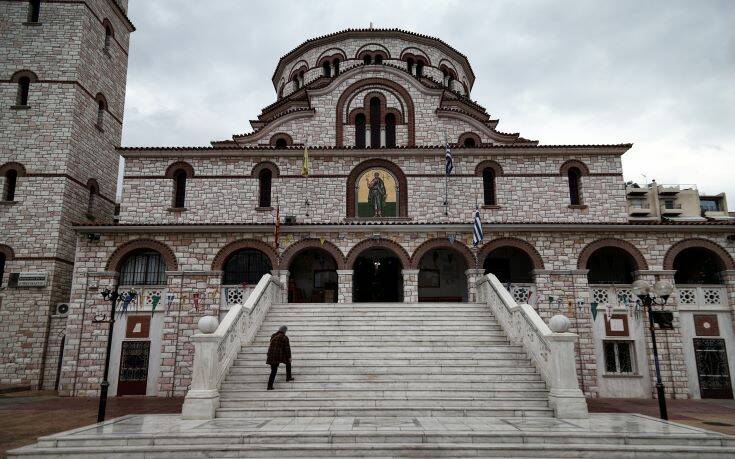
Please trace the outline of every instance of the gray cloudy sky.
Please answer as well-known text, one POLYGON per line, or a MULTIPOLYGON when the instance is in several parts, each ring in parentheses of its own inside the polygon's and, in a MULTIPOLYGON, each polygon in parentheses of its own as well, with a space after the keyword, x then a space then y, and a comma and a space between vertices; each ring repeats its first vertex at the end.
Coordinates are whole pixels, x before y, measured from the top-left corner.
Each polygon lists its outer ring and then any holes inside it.
POLYGON ((735 1, 598 1, 584 0, 468 1, 390 0, 354 1, 130 0, 129 16, 137 28, 131 39, 123 146, 192 146, 250 131, 248 120, 256 117, 262 107, 276 100, 270 77, 279 58, 306 39, 351 27, 396 27, 439 37, 468 56, 477 78, 471 95, 500 121, 498 130, 517 133, 545 144, 610 143, 633 142, 634 146, 622 159, 627 180, 655 179, 660 183, 697 183, 702 193, 728 192, 731 209, 735 209, 735 31, 735 1))

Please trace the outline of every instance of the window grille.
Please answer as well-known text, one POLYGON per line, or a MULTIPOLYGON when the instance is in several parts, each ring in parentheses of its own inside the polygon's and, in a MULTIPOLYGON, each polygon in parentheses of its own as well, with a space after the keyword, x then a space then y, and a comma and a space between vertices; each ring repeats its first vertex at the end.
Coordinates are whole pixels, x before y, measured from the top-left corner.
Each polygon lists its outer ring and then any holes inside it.
POLYGON ((634 372, 632 341, 604 341, 604 351, 606 372, 610 374, 633 374, 634 372))
POLYGON ((162 257, 158 252, 152 251, 136 252, 130 256, 122 267, 120 285, 158 285, 167 283, 165 274, 166 266, 162 257))
POLYGON ((270 261, 267 256, 258 250, 254 249, 245 249, 236 252, 229 257, 224 265, 223 285, 256 284, 261 278, 265 274, 269 273, 272 268, 270 261))

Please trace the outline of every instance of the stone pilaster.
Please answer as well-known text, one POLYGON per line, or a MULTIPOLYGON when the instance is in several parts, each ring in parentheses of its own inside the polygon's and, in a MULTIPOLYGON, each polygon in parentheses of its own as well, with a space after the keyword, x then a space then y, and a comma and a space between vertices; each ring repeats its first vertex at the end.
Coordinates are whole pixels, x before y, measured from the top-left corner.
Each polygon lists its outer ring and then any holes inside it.
POLYGON ((728 302, 729 308, 733 322, 733 326, 735 329, 735 270, 727 270, 722 272, 722 276, 726 289, 726 301, 728 302))
POLYGON ((418 302, 418 278, 419 270, 416 269, 402 270, 403 280, 403 303, 414 303, 418 302))
POLYGON ((557 314, 562 314, 568 317, 571 322, 570 332, 577 334, 578 338, 574 346, 577 374, 582 391, 588 396, 597 396, 596 354, 591 313, 589 307, 577 308, 577 300, 583 300, 587 306, 590 300, 590 293, 587 280, 588 270, 538 270, 534 270, 536 289, 535 299, 531 302, 545 323, 553 316, 557 314), (561 300, 561 304, 550 301, 550 297, 561 300))
POLYGON ((467 269, 465 272, 467 280, 468 302, 471 303, 477 302, 477 286, 476 284, 484 273, 484 269, 467 269))
MULTIPOLYGON (((667 398, 684 399, 689 398, 688 377, 683 351, 683 344, 680 327, 680 317, 675 296, 672 295, 664 306, 653 304, 653 310, 665 310, 673 313, 673 330, 667 330, 655 329, 661 376, 667 398)), ((648 353, 649 370, 651 385, 652 397, 656 399, 656 377, 652 343, 650 331, 648 313, 644 311, 646 322, 645 332, 646 346, 648 353)), ((665 280, 674 284, 674 270, 636 271, 636 279, 648 281, 651 285, 660 280, 665 280)))
POLYGON ((271 271, 271 275, 277 279, 282 284, 283 288, 283 292, 284 302, 288 302, 288 290, 289 274, 290 276, 289 270, 285 269, 275 269, 271 271))
POLYGON ((337 270, 338 280, 338 292, 337 299, 338 303, 353 303, 353 298, 352 294, 353 292, 353 270, 337 270))

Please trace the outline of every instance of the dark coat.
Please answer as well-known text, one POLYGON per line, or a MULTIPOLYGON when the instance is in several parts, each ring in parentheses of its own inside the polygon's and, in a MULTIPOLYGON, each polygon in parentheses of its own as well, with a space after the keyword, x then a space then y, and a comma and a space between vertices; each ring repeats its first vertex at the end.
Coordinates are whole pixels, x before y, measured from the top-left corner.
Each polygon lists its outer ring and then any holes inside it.
POLYGON ((267 354, 267 359, 266 363, 269 365, 276 365, 282 363, 288 363, 291 358, 291 351, 288 337, 281 331, 275 333, 271 336, 270 343, 267 354))

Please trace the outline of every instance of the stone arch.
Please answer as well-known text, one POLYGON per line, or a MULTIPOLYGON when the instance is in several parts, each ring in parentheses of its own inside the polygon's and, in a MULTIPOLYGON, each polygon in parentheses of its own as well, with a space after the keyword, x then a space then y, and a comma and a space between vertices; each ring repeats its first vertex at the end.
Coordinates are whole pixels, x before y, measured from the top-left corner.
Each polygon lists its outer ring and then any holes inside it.
POLYGON ((10 79, 11 83, 18 83, 21 78, 25 77, 29 78, 31 83, 36 83, 39 79, 36 73, 28 69, 25 69, 14 72, 10 79))
POLYGON ((4 176, 8 170, 14 170, 18 173, 18 177, 22 177, 26 175, 26 170, 24 166, 20 163, 14 162, 9 162, 0 166, 0 176, 4 176))
POLYGON ((408 217, 407 206, 408 199, 407 186, 407 180, 405 175, 399 166, 390 161, 382 159, 371 159, 362 162, 353 168, 347 179, 346 201, 347 217, 352 218, 357 216, 355 189, 356 182, 359 176, 366 170, 375 167, 383 168, 389 171, 395 178, 398 184, 398 217, 408 217))
POLYGON ((361 60, 366 53, 378 53, 382 54, 384 59, 390 59, 391 57, 390 51, 385 46, 375 42, 371 42, 366 44, 362 46, 356 51, 355 55, 355 59, 361 60))
POLYGON ((326 240, 322 243, 320 239, 314 238, 307 238, 296 242, 289 246, 284 252, 281 258, 280 267, 282 269, 288 269, 291 262, 296 255, 302 251, 311 248, 323 249, 333 257, 337 265, 337 269, 345 269, 345 258, 341 250, 336 245, 331 242, 326 240))
POLYGON ((485 260, 490 253, 497 249, 504 247, 512 247, 520 250, 527 254, 532 261, 534 269, 544 269, 544 262, 538 250, 530 243, 522 239, 511 237, 505 237, 492 240, 483 246, 482 247, 478 254, 478 264, 480 267, 484 266, 485 260))
POLYGON ((189 163, 182 161, 178 161, 168 166, 165 172, 165 177, 170 179, 174 179, 174 175, 177 170, 183 170, 187 173, 187 178, 191 178, 194 177, 194 169, 189 163))
POLYGON ((302 59, 294 64, 291 71, 289 75, 288 81, 294 80, 293 79, 294 75, 298 74, 299 72, 303 71, 304 73, 308 71, 309 67, 308 63, 304 60, 302 59))
POLYGON ((285 140, 286 146, 291 146, 293 145, 293 141, 292 137, 288 134, 286 133, 280 132, 272 135, 269 141, 269 145, 272 147, 276 147, 277 145, 278 140, 282 139, 285 140))
POLYGON ((701 238, 689 238, 680 241, 672 245, 665 254, 663 264, 663 269, 668 270, 674 270, 674 261, 677 255, 682 251, 689 248, 704 248, 710 250, 718 256, 725 267, 726 270, 735 270, 735 261, 730 253, 720 245, 712 241, 701 238))
POLYGON ((432 66, 431 61, 426 53, 422 50, 418 48, 414 47, 407 47, 402 50, 400 54, 400 60, 404 61, 408 58, 411 57, 415 59, 417 58, 421 58, 425 61, 425 65, 432 66))
POLYGON ((485 160, 477 164, 475 168, 475 175, 482 176, 484 170, 489 167, 494 171, 496 177, 503 175, 503 170, 501 165, 497 162, 493 160, 485 160))
POLYGON ((377 238, 378 239, 373 238, 369 239, 366 239, 356 244, 348 253, 346 261, 346 265, 348 269, 352 269, 359 255, 366 250, 376 248, 382 248, 390 251, 394 253, 402 263, 404 269, 409 269, 411 265, 411 260, 409 254, 401 245, 389 239, 377 238))
POLYGON ((590 171, 587 165, 581 161, 577 160, 568 160, 563 163, 560 167, 560 174, 566 176, 570 168, 574 167, 578 168, 583 175, 589 175, 590 171))
POLYGON ((110 37, 114 38, 115 34, 114 27, 113 28, 111 21, 107 18, 102 19, 102 24, 107 34, 108 29, 110 33, 110 37))
POLYGON ((4 244, 0 244, 0 254, 4 254, 6 262, 9 261, 13 259, 15 255, 13 249, 9 246, 4 244))
POLYGON ((597 250, 604 247, 615 247, 623 250, 629 254, 633 259, 635 261, 637 270, 647 270, 649 269, 647 261, 640 250, 630 242, 621 239, 613 238, 607 238, 594 241, 586 246, 584 248, 580 253, 577 265, 578 269, 587 269, 587 265, 590 257, 597 250))
POLYGON ((160 253, 166 265, 167 270, 172 271, 178 271, 178 263, 174 252, 169 246, 160 241, 149 239, 137 239, 126 243, 118 247, 109 258, 106 267, 107 271, 119 272, 123 263, 129 254, 137 250, 144 249, 154 250, 160 253))
POLYGON ((344 120, 345 116, 344 112, 347 101, 352 94, 367 86, 383 86, 388 88, 399 94, 406 104, 406 112, 405 121, 408 126, 408 146, 411 147, 415 146, 415 107, 412 99, 406 88, 395 82, 384 78, 375 77, 359 80, 352 84, 343 91, 338 100, 336 106, 336 147, 344 147, 344 120))
POLYGON ((466 140, 470 139, 474 140, 475 144, 475 147, 480 147, 482 143, 480 136, 476 133, 472 132, 466 132, 462 134, 461 134, 458 140, 458 145, 460 148, 465 146, 464 145, 466 140))
POLYGON ((337 58, 344 62, 347 59, 346 54, 341 48, 334 47, 328 49, 324 51, 317 57, 316 62, 316 67, 320 67, 323 63, 326 60, 330 62, 335 58, 337 58))
POLYGON ((457 239, 453 243, 445 238, 435 238, 426 241, 419 246, 414 252, 411 258, 412 263, 411 265, 412 269, 419 269, 418 267, 421 259, 426 253, 433 249, 442 248, 452 250, 461 255, 465 260, 468 269, 472 269, 476 267, 476 258, 471 249, 457 239))
POLYGON ((276 269, 279 265, 279 258, 275 249, 269 244, 260 240, 250 239, 240 239, 230 243, 221 248, 214 258, 211 267, 212 271, 221 271, 227 258, 234 253, 242 249, 255 249, 260 251, 267 256, 271 264, 272 269, 276 269))
POLYGON ((270 161, 261 161, 255 165, 251 171, 251 177, 258 178, 261 171, 265 169, 269 169, 272 173, 272 177, 277 177, 280 175, 280 171, 277 165, 270 161))

